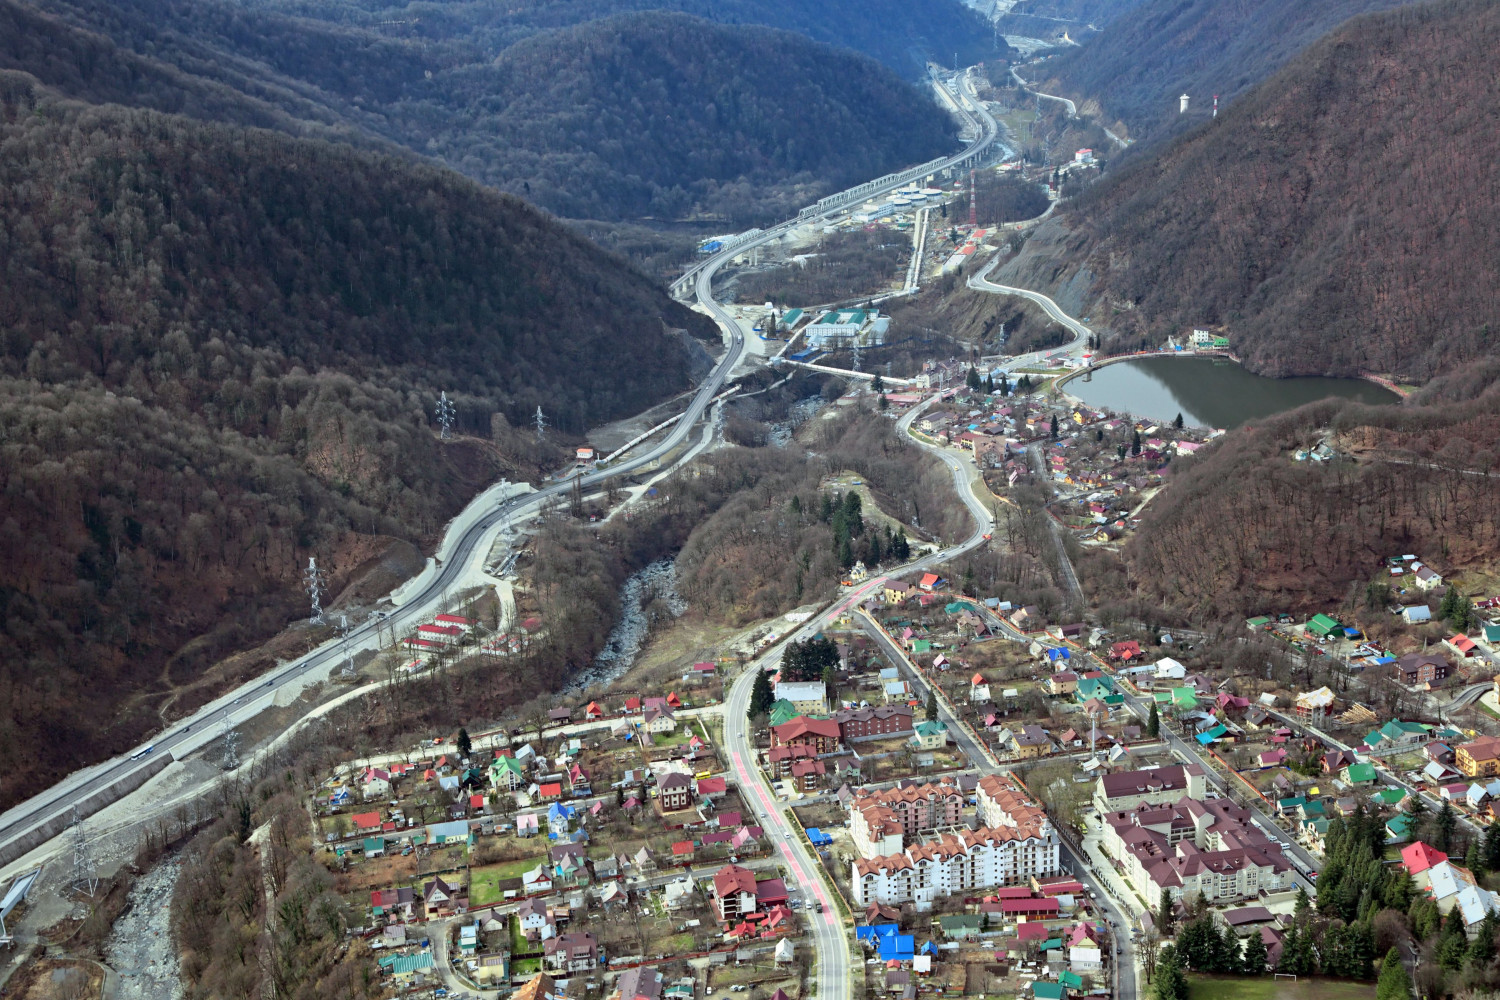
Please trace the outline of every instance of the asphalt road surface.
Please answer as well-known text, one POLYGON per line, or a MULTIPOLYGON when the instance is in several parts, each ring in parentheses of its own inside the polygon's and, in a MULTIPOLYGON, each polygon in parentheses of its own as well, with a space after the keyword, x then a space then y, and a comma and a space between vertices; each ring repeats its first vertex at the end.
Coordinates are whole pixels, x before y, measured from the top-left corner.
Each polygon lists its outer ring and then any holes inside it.
MULTIPOLYGON (((432 579, 381 622, 370 620, 353 627, 348 635, 223 696, 155 738, 134 755, 119 758, 76 772, 46 791, 0 815, 0 850, 67 811, 77 802, 126 780, 164 755, 184 756, 218 737, 224 727, 248 719, 270 705, 281 687, 300 686, 307 674, 331 668, 356 651, 378 647, 379 629, 389 624, 393 633, 416 626, 440 611, 447 591, 464 576, 473 561, 486 555, 495 533, 505 522, 532 517, 548 501, 572 490, 571 480, 508 499, 467 526, 432 579)), ((700 307, 728 333, 728 350, 696 393, 683 416, 661 442, 622 461, 582 477, 583 488, 646 466, 668 455, 686 439, 745 354, 746 329, 712 298, 712 279, 733 258, 810 220, 791 220, 705 260, 685 274, 681 287, 691 286, 700 307)), ((995 140, 998 129, 993 117, 977 102, 966 113, 979 136, 964 149, 931 169, 940 170, 983 152, 995 140)), ((857 196, 851 203, 884 193, 884 188, 857 196)), ((910 181, 905 177, 888 185, 890 191, 910 181)), ((831 206, 823 216, 843 210, 831 206)), ((973 90, 965 76, 964 89, 973 90)))

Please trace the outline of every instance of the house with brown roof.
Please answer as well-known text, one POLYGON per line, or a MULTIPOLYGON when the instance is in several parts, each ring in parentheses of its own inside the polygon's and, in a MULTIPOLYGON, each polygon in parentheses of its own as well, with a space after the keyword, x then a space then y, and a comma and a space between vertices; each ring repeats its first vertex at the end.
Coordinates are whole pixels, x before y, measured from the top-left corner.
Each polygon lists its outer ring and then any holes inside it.
POLYGON ((511 995, 510 1000, 552 1000, 556 993, 555 981, 545 973, 538 973, 511 995))
POLYGON ((664 776, 658 783, 658 798, 664 811, 674 811, 689 808, 692 803, 692 779, 687 775, 680 772, 673 772, 664 776))
POLYGON ((543 962, 545 967, 554 972, 575 973, 592 971, 598 964, 598 949, 596 937, 590 932, 568 932, 543 942, 543 962))
POLYGON ((820 755, 836 751, 840 744, 840 726, 834 719, 814 719, 803 716, 798 716, 778 726, 771 727, 771 747, 802 745, 812 746, 815 754, 820 755))
POLYGON ((716 906, 720 920, 726 924, 735 922, 746 914, 755 912, 757 907, 756 880, 753 871, 731 863, 714 874, 713 885, 716 906))
POLYGON ((1396 678, 1402 683, 1411 686, 1427 685, 1440 683, 1448 677, 1451 672, 1451 666, 1445 657, 1428 653, 1409 653, 1399 658, 1393 666, 1396 678))
POLYGON ((913 729, 913 709, 908 705, 886 705, 851 709, 844 709, 834 713, 833 719, 838 726, 840 740, 844 744, 882 738, 897 738, 911 736, 913 729))
POLYGON ((638 966, 627 970, 620 975, 616 989, 610 996, 610 1000, 662 1000, 664 982, 662 974, 652 968, 644 966, 638 966))
POLYGON ((1470 777, 1489 777, 1500 773, 1500 737, 1482 735, 1473 741, 1457 746, 1455 753, 1455 766, 1464 775, 1470 777))
POLYGON ((1205 794, 1205 780, 1202 768, 1197 765, 1175 765, 1102 775, 1097 779, 1093 800, 1096 807, 1101 814, 1133 809, 1141 805, 1163 805, 1175 802, 1185 796, 1200 800, 1205 794))

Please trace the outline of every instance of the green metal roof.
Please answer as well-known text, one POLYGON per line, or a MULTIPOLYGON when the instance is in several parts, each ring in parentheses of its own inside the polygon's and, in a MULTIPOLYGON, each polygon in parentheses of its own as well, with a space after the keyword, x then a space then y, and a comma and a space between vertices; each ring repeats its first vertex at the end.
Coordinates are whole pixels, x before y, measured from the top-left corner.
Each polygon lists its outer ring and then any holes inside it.
POLYGON ((363 845, 363 849, 366 854, 373 852, 383 852, 385 849, 385 839, 381 837, 364 838, 363 845))
POLYGON ((1373 794, 1373 797, 1390 806, 1395 806, 1405 799, 1407 793, 1404 790, 1396 788, 1385 788, 1373 794))
POLYGON ((1035 982, 1032 988, 1034 997, 1038 1000, 1064 1000, 1066 989, 1061 983, 1041 982, 1035 982))
POLYGON ((1342 629, 1337 620, 1325 614, 1316 614, 1306 625, 1307 630, 1322 637, 1342 629))
POLYGON ((1373 765, 1366 763, 1350 765, 1345 768, 1346 780, 1352 783, 1362 783, 1375 781, 1377 777, 1376 771, 1373 765))
POLYGON ((1257 616, 1247 620, 1247 625, 1253 628, 1257 628, 1270 622, 1270 618, 1265 616, 1257 616))

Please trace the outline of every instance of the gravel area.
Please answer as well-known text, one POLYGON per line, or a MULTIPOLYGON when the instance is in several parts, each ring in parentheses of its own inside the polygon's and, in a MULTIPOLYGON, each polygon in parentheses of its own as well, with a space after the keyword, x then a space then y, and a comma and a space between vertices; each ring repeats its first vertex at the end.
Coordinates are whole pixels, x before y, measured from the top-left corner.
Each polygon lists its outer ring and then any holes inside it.
POLYGON ((120 976, 120 985, 116 1000, 179 1000, 183 994, 180 978, 180 965, 170 930, 170 910, 172 893, 180 873, 180 862, 174 858, 167 858, 137 880, 131 892, 128 908, 115 923, 105 947, 106 961, 120 976))

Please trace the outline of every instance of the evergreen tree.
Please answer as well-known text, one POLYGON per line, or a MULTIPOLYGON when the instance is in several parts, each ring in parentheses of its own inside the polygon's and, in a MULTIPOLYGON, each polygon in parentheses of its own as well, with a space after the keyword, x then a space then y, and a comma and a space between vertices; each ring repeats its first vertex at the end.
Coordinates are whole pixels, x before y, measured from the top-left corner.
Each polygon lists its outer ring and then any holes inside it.
POLYGON ((1159 903, 1155 919, 1155 924, 1158 931, 1163 937, 1171 936, 1174 924, 1173 902, 1169 890, 1163 887, 1160 896, 1159 903))
POLYGON ((1009 395, 1011 387, 1007 372, 1002 371, 1001 374, 1000 389, 1002 394, 1009 395))
POLYGON ((471 757, 472 751, 472 743, 470 737, 465 728, 460 728, 457 735, 456 744, 460 758, 467 758, 471 757))
POLYGON ((1444 801, 1434 817, 1433 824, 1433 846, 1445 853, 1451 852, 1453 848, 1453 836, 1456 825, 1456 816, 1449 801, 1444 801))
POLYGON ((1488 911, 1483 919, 1468 949, 1466 961, 1468 965, 1475 970, 1485 970, 1495 955, 1495 938, 1497 930, 1500 930, 1500 920, 1493 911, 1488 911))
POLYGON ((882 392, 878 398, 878 409, 882 412, 887 411, 889 404, 886 395, 882 392))
POLYGON ((1180 430, 1184 427, 1184 420, 1183 415, 1180 411, 1173 420, 1173 427, 1180 430))
POLYGON ((876 372, 872 377, 870 385, 872 391, 876 393, 883 393, 885 388, 883 378, 880 372, 876 372))
POLYGON ((971 365, 966 374, 966 385, 971 390, 976 391, 981 388, 981 381, 976 368, 971 365))
POLYGON ((1310 901, 1307 893, 1305 887, 1299 886, 1295 899, 1294 908, 1294 913, 1300 916, 1304 912, 1310 907, 1310 901))
POLYGON ((1059 432, 1059 427, 1057 415, 1053 414, 1051 417, 1050 422, 1049 436, 1053 439, 1057 439, 1059 432))
POLYGON ((757 676, 754 680, 747 713, 750 718, 754 718, 767 715, 774 701, 774 693, 769 678, 769 674, 764 669, 752 668, 757 670, 757 676))
POLYGON ((1470 870, 1477 880, 1482 880, 1484 876, 1483 858, 1480 849, 1480 843, 1477 838, 1470 840, 1465 856, 1464 866, 1470 870))
POLYGON ((904 528, 901 528, 895 537, 891 549, 891 553, 896 560, 904 562, 910 558, 910 547, 909 542, 905 534, 904 528))
POLYGON ((1160 722, 1158 706, 1153 698, 1146 727, 1146 731, 1149 736, 1153 738, 1159 737, 1160 733, 1160 722))
POLYGON ((1169 944, 1163 947, 1159 954, 1153 988, 1154 1000, 1187 1000, 1188 992, 1188 984, 1176 948, 1169 944))
POLYGON ((1483 855, 1486 869, 1490 871, 1500 871, 1500 820, 1494 820, 1486 829, 1484 836, 1484 842, 1483 855))
POLYGON ((1133 430, 1130 448, 1130 452, 1132 456, 1139 456, 1142 450, 1140 434, 1138 430, 1133 430))
POLYGON ((937 721, 939 712, 938 701, 935 690, 930 689, 926 705, 926 719, 929 721, 937 721))
POLYGON ((1403 815, 1407 821, 1408 833, 1413 841, 1420 840, 1427 813, 1427 807, 1421 795, 1417 794, 1409 794, 1406 798, 1403 810, 1403 815))
POLYGON ((1265 943, 1259 932, 1253 932, 1245 939, 1243 955, 1241 962, 1241 971, 1247 975, 1257 976, 1265 973, 1269 959, 1265 943))
POLYGON ((851 490, 844 498, 842 509, 844 524, 850 536, 858 536, 863 532, 864 528, 862 517, 862 500, 859 492, 851 490))
POLYGON ((1402 963, 1398 949, 1393 946, 1389 950, 1381 964, 1376 993, 1376 1000, 1410 1000, 1412 989, 1411 979, 1402 963))

